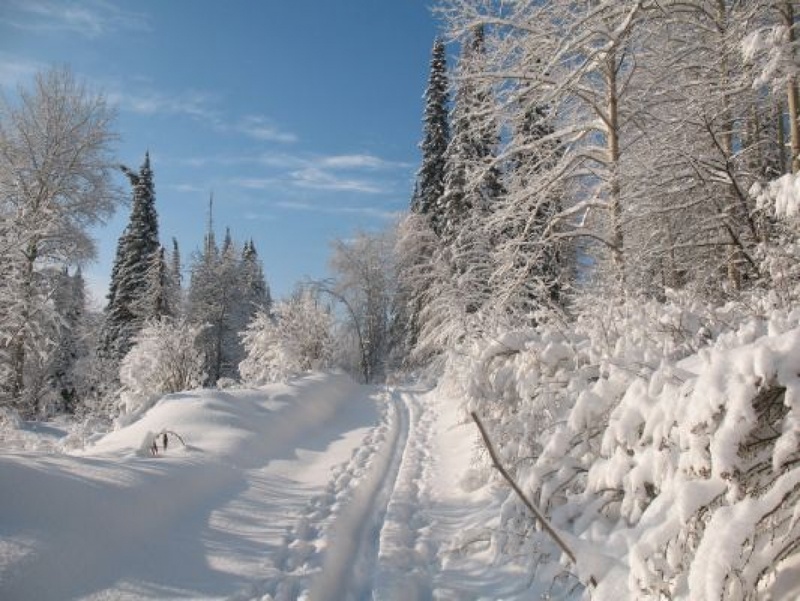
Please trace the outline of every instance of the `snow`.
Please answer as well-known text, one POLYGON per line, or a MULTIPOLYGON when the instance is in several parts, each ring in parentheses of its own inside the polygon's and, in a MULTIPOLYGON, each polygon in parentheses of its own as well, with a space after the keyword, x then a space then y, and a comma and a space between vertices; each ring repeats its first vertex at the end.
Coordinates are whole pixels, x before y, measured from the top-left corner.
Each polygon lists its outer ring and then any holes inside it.
POLYGON ((104 435, 83 435, 65 422, 33 425, 8 418, 0 431, 0 598, 318 600, 580 599, 669 598, 686 600, 796 597, 800 532, 800 448, 800 311, 765 311, 759 316, 732 307, 710 308, 677 300, 668 306, 646 302, 633 307, 597 307, 602 330, 588 313, 574 330, 539 327, 475 343, 471 358, 461 355, 435 389, 420 385, 360 386, 341 373, 317 373, 257 388, 198 389, 163 396, 132 422, 104 435), (491 466, 468 410, 479 413, 504 463, 575 554, 575 563, 557 548, 491 466), (152 441, 163 447, 163 432, 169 432, 169 447, 152 454, 152 441))
POLYGON ((517 569, 494 566, 488 548, 488 529, 497 525, 501 495, 490 487, 476 486, 474 459, 477 430, 464 420, 458 404, 426 389, 359 386, 339 373, 317 373, 285 383, 253 388, 188 391, 164 396, 138 419, 77 450, 63 443, 68 430, 57 425, 32 428, 20 423, 14 431, 25 435, 5 437, 0 463, 0 598, 73 599, 432 599, 495 598, 497 591, 529 595, 529 576, 517 569), (155 434, 172 431, 185 441, 185 447, 171 434, 168 448, 153 456, 149 446, 155 434))

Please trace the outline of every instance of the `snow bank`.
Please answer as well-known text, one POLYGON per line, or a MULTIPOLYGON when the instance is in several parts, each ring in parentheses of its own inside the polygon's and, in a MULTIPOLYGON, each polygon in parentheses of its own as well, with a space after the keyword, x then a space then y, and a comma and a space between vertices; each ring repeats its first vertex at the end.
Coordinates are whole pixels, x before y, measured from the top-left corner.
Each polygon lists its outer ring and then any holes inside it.
MULTIPOLYGON (((712 308, 677 294, 666 304, 645 300, 588 308, 572 327, 543 326, 475 344, 472 364, 464 364, 450 382, 462 379, 468 406, 483 416, 507 466, 511 467, 520 485, 577 548, 579 568, 566 564, 572 585, 591 565, 615 566, 592 575, 601 582, 592 599, 644 598, 703 599, 748 599, 773 594, 776 581, 787 591, 780 567, 800 548, 800 512, 795 510, 800 495, 800 310, 766 311, 754 317, 753 306, 712 308)), ((502 508, 502 526, 492 538, 498 559, 513 555, 530 556, 529 568, 543 577, 560 553, 544 533, 535 531, 529 515, 512 493, 502 508)), ((800 585, 789 590, 800 595, 800 585)))
POLYGON ((235 391, 202 390, 165 396, 135 423, 120 429, 78 451, 49 454, 28 451, 4 452, 0 461, 0 599, 121 598, 226 598, 261 576, 271 540, 276 546, 290 521, 293 508, 304 503, 309 490, 322 490, 330 477, 330 464, 345 459, 375 424, 376 404, 363 389, 342 374, 314 374, 285 384, 235 391), (149 443, 155 434, 166 430, 179 434, 186 446, 170 435, 166 452, 160 443, 157 456, 150 455, 149 443), (338 448, 333 459, 326 454, 338 448))

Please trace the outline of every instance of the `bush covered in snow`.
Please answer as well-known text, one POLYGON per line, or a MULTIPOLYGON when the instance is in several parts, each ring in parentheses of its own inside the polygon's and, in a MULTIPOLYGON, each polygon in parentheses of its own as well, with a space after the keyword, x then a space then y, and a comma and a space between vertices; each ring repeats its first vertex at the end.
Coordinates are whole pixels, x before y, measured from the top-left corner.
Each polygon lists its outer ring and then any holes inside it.
POLYGON ((135 338, 134 346, 121 363, 119 375, 122 388, 120 399, 121 420, 126 424, 149 408, 162 395, 200 387, 205 377, 203 369, 205 357, 197 344, 198 337, 204 327, 165 318, 150 322, 135 338))
POLYGON ((333 339, 332 335, 333 319, 327 308, 320 303, 316 295, 310 289, 303 289, 288 300, 276 304, 272 316, 262 311, 257 313, 242 336, 247 358, 238 365, 242 379, 249 384, 256 385, 283 380, 302 372, 330 367, 333 355, 333 339))
MULTIPOLYGON (((765 596, 781 562, 800 548, 800 419, 800 310, 759 310, 759 304, 733 304, 716 309, 677 293, 666 304, 642 299, 584 307, 573 324, 543 324, 535 329, 512 332, 473 344, 472 361, 451 362, 450 383, 462 382, 469 407, 484 418, 505 462, 528 495, 549 515, 556 527, 575 540, 580 561, 591 563, 605 556, 606 568, 593 574, 601 582, 592 599, 618 599, 621 590, 631 598, 752 599, 765 596)), ((530 516, 511 492, 503 506, 503 527, 495 533, 493 543, 496 554, 530 557, 531 567, 552 570, 559 553, 544 533, 534 531, 530 516)), ((549 573, 566 589, 576 583, 559 568, 549 573)))

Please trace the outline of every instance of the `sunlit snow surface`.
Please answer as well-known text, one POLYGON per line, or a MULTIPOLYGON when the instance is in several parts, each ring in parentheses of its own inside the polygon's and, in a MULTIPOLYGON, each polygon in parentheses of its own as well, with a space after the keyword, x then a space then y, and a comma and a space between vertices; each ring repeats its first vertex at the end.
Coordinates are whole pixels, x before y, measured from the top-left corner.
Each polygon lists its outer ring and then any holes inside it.
POLYGON ((201 390, 167 396, 138 421, 78 451, 59 449, 60 428, 5 435, 0 465, 0 599, 450 599, 539 598, 525 574, 490 565, 487 530, 497 526, 500 497, 465 486, 474 456, 475 431, 453 404, 420 390, 358 386, 341 374, 315 374, 287 384, 247 390, 201 390), (147 446, 153 434, 168 429, 183 437, 185 448, 172 436, 167 451, 152 457, 147 446))

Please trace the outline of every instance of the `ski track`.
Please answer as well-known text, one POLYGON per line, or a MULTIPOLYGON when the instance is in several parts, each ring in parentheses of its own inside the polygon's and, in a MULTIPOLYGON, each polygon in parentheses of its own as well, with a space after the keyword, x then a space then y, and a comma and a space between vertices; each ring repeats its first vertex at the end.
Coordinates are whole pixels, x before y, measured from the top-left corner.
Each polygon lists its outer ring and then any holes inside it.
POLYGON ((417 395, 407 392, 398 392, 404 407, 409 412, 409 432, 394 490, 388 505, 381 533, 375 586, 372 598, 376 601, 419 601, 433 599, 433 576, 438 569, 438 548, 430 536, 431 519, 428 511, 427 486, 431 464, 430 447, 433 418, 430 408, 420 403, 417 395))
POLYGON ((312 496, 302 509, 295 522, 285 533, 279 549, 272 554, 265 569, 269 576, 259 584, 233 599, 260 599, 264 601, 323 600, 354 601, 433 600, 432 580, 437 567, 437 548, 430 536, 430 520, 425 509, 425 492, 430 463, 429 444, 432 428, 432 413, 423 407, 415 394, 386 388, 376 400, 381 408, 381 419, 348 461, 336 467, 323 493, 312 496))

